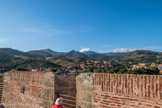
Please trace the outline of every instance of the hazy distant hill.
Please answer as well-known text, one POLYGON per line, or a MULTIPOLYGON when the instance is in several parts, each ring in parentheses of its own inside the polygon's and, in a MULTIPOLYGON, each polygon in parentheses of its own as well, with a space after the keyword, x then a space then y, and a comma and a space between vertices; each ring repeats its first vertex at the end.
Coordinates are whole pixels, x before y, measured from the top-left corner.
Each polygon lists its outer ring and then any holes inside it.
POLYGON ((125 56, 131 53, 132 52, 128 52, 118 53, 109 52, 111 53, 103 53, 103 55, 110 56, 125 56))
POLYGON ((136 51, 135 51, 127 53, 108 53, 104 54, 100 53, 99 55, 99 53, 90 55, 88 56, 90 59, 99 60, 105 60, 121 63, 126 63, 131 62, 135 63, 142 62, 150 63, 157 62, 162 62, 162 53, 158 52, 151 51, 147 50, 138 50, 136 51))
POLYGON ((88 58, 88 56, 87 55, 74 50, 73 50, 69 52, 64 55, 65 57, 69 57, 80 58, 88 58))
POLYGON ((81 52, 87 55, 90 55, 97 54, 97 52, 91 51, 84 51, 86 52, 81 52))
POLYGON ((87 55, 99 55, 112 56, 125 56, 129 54, 130 53, 132 52, 125 52, 119 53, 121 52, 117 53, 112 52, 108 53, 99 53, 92 51, 84 51, 86 52, 81 52, 87 55))
POLYGON ((155 56, 161 54, 158 52, 147 50, 138 50, 133 52, 132 51, 129 55, 129 56, 140 55, 151 55, 155 56))
POLYGON ((42 51, 44 51, 54 56, 64 56, 66 54, 63 52, 57 52, 50 49, 42 49, 42 51))
POLYGON ((107 61, 105 60, 110 60, 110 57, 102 54, 94 54, 87 56, 91 59, 98 60, 107 61))
POLYGON ((32 52, 28 53, 30 52, 24 52, 9 48, 0 48, 0 71, 7 71, 13 69, 15 69, 20 66, 25 66, 23 67, 29 68, 30 66, 30 70, 32 68, 37 68, 42 67, 40 68, 46 67, 44 68, 53 67, 59 67, 59 65, 43 60, 42 58, 46 58, 46 56, 50 56, 51 57, 52 55, 45 53, 47 52, 43 52, 43 53, 38 51, 32 52))
POLYGON ((0 53, 2 53, 14 56, 14 55, 19 56, 31 57, 34 58, 38 56, 30 54, 29 54, 21 51, 10 48, 0 48, 0 53))
POLYGON ((49 53, 42 50, 31 50, 33 51, 29 51, 26 53, 34 55, 41 58, 51 57, 54 56, 49 53))
POLYGON ((146 62, 150 63, 155 62, 162 62, 162 54, 158 52, 151 51, 145 50, 137 50, 139 51, 135 51, 119 59, 119 61, 124 62, 146 62))

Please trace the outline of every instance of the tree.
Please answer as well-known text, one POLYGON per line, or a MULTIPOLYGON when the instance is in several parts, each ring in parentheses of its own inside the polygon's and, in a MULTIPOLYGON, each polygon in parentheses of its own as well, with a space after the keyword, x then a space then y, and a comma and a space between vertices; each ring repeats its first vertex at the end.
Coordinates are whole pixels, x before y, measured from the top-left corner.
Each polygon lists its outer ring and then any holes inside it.
POLYGON ((111 68, 107 67, 103 69, 104 73, 108 72, 108 70, 111 70, 109 69, 111 68))
POLYGON ((78 72, 74 74, 76 75, 74 76, 77 76, 81 74, 78 72))
POLYGON ((158 68, 156 67, 151 67, 149 68, 150 72, 149 74, 160 74, 160 72, 158 68))
POLYGON ((97 68, 96 72, 98 73, 102 73, 102 68, 97 68))
POLYGON ((158 74, 156 75, 160 74, 160 72, 158 68, 156 67, 150 67, 146 69, 144 68, 142 68, 130 70, 127 72, 130 74, 146 74, 150 75, 151 74, 158 74))
POLYGON ((130 74, 138 74, 138 71, 136 69, 132 69, 127 72, 130 74))
POLYGON ((94 68, 92 67, 88 67, 88 72, 94 72, 94 68))
POLYGON ((23 68, 25 67, 17 67, 16 70, 19 71, 28 71, 30 70, 23 68))
POLYGON ((111 69, 106 72, 108 73, 114 73, 114 71, 115 70, 111 69))
POLYGON ((54 68, 51 69, 52 72, 56 72, 58 70, 54 68))
POLYGON ((76 69, 78 69, 78 66, 73 67, 76 69))
POLYGON ((128 72, 129 71, 125 68, 121 68, 123 69, 120 69, 118 73, 123 73, 123 74, 128 72))

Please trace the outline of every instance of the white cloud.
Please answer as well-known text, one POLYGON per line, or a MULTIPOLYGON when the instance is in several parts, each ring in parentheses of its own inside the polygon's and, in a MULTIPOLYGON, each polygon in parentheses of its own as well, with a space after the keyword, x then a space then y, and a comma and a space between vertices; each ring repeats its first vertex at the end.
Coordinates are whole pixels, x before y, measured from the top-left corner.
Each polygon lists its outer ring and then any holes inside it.
POLYGON ((131 49, 127 48, 118 48, 111 50, 108 51, 110 52, 119 53, 126 52, 130 52, 138 50, 145 50, 158 51, 162 51, 162 46, 147 46, 149 47, 137 48, 129 48, 131 49))
POLYGON ((12 49, 15 49, 15 47, 12 47, 12 49))
POLYGON ((117 49, 113 49, 112 52, 117 53, 130 52, 137 50, 139 49, 134 48, 130 49, 124 48, 115 48, 117 49))
POLYGON ((90 51, 90 48, 83 48, 78 52, 85 52, 90 51))

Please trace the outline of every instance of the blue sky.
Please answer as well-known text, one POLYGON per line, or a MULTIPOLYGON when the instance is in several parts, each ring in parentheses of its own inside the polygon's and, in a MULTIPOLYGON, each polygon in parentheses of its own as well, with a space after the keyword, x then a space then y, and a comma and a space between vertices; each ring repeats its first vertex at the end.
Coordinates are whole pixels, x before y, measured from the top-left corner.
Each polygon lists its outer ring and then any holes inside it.
POLYGON ((58 51, 66 51, 75 50, 79 51, 81 48, 86 48, 82 50, 91 50, 99 52, 108 52, 112 51, 116 52, 129 51, 137 49, 145 49, 149 50, 162 51, 162 0, 0 0, 0 48, 9 47, 24 51, 29 51, 29 50, 49 48, 58 51))

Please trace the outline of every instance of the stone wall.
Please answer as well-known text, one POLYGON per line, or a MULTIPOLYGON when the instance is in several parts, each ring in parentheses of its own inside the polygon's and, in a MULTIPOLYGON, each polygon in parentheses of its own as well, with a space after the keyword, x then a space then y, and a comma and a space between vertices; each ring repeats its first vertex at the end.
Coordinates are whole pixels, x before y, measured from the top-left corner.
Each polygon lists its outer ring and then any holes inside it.
POLYGON ((23 72, 17 71, 14 71, 5 73, 3 82, 3 86, 2 101, 5 107, 6 108, 51 108, 54 102, 57 97, 63 97, 63 104, 64 108, 162 108, 162 75, 141 75, 119 74, 81 74, 75 78, 75 76, 69 75, 63 76, 65 75, 56 75, 50 72, 39 72, 21 71, 23 72))
POLYGON ((3 103, 6 108, 23 108, 21 107, 28 108, 51 108, 48 106, 52 106, 54 98, 54 74, 45 72, 31 72, 27 71, 25 72, 23 71, 21 72, 14 71, 12 72, 5 73, 4 78, 4 86, 2 100, 3 103))
POLYGON ((99 92, 101 91, 101 87, 96 85, 93 85, 93 78, 94 80, 93 74, 80 74, 80 75, 76 77, 76 86, 77 92, 76 96, 77 104, 76 102, 77 107, 75 108, 99 108, 97 103, 96 105, 93 101, 93 93, 98 91, 99 92))
MULTIPOLYGON (((75 88, 76 89, 75 85, 73 84, 75 81, 75 77, 73 76, 65 76, 67 77, 56 75, 50 72, 41 72, 21 71, 13 71, 11 72, 5 73, 4 78, 4 83, 3 96, 2 101, 5 107, 6 108, 51 108, 56 98, 60 95, 64 95, 73 96, 75 97, 76 92, 75 88)), ((65 101, 62 102, 65 103, 65 101)))
POLYGON ((162 108, 162 75, 139 75, 119 74, 82 74, 77 77, 76 83, 77 81, 77 107, 82 108, 162 108))

